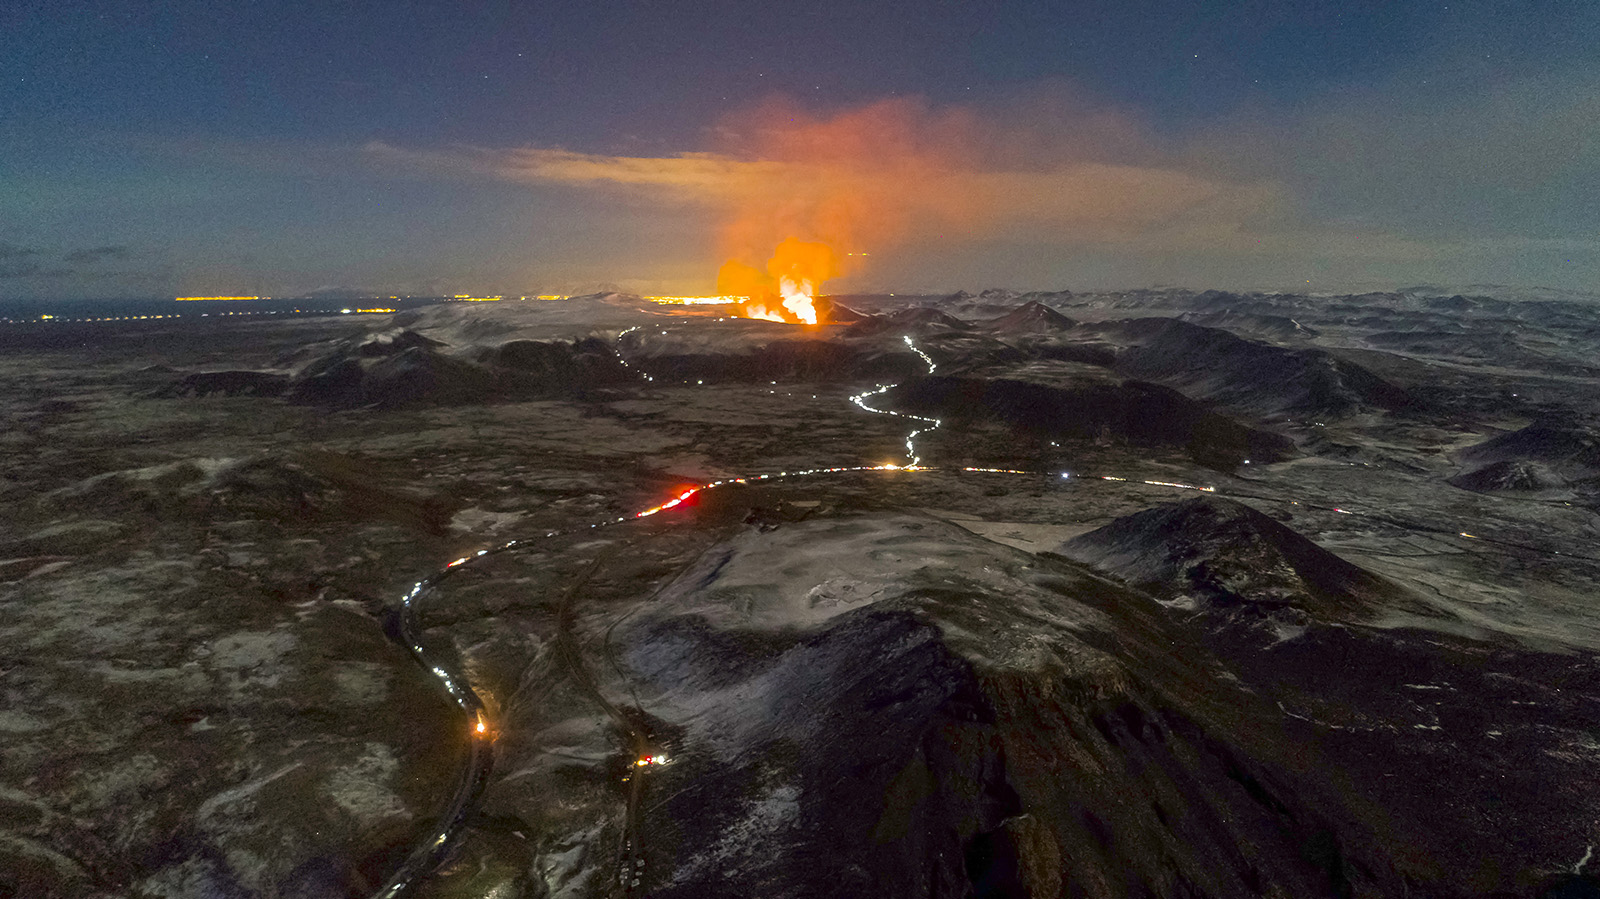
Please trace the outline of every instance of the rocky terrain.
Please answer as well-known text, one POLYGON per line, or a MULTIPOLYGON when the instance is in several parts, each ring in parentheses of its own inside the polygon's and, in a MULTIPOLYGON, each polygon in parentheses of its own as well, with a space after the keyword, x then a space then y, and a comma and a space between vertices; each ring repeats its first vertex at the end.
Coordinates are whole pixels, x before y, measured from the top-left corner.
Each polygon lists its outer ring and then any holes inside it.
POLYGON ((1600 430, 1600 301, 1570 296, 1463 295, 1422 289, 1351 297, 1152 291, 831 298, 835 323, 808 329, 620 295, 505 303, 448 303, 392 315, 8 325, 0 330, 0 508, 0 897, 601 896, 1571 897, 1600 895, 1600 430), (489 744, 492 764, 463 815, 450 815, 472 747, 489 744), (483 716, 463 714, 441 677, 469 686, 483 716), (406 858, 435 847, 426 867, 395 882, 406 858))

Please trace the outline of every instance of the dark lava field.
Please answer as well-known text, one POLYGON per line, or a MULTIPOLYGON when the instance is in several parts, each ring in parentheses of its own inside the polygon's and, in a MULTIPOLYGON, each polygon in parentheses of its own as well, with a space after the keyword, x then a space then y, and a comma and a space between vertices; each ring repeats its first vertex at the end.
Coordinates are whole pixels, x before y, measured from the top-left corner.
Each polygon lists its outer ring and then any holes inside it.
POLYGON ((1355 296, 1148 292, 831 297, 833 324, 806 328, 615 294, 546 301, 442 304, 395 314, 5 324, 0 343, 0 898, 707 897, 1600 897, 1600 299, 1540 293, 1465 295, 1417 289, 1355 296))

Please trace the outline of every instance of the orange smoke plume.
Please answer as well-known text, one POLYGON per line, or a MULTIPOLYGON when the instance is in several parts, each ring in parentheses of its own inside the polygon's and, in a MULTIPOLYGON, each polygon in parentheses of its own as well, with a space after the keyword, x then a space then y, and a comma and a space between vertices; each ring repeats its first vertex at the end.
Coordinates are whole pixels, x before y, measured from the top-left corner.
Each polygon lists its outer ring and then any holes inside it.
POLYGON ((748 298, 740 304, 741 313, 747 317, 804 324, 819 324, 819 315, 814 298, 823 282, 839 274, 838 257, 826 243, 802 241, 791 236, 779 243, 768 261, 764 272, 737 259, 728 260, 718 273, 718 290, 719 294, 748 298))
POLYGON ((721 293, 751 297, 749 308, 786 321, 807 320, 784 302, 804 309, 801 297, 817 295, 827 278, 851 276, 854 264, 893 258, 900 247, 922 252, 972 241, 1021 241, 1064 247, 1144 247, 1161 254, 1198 248, 1248 247, 1261 222, 1282 220, 1291 198, 1278 181, 1233 178, 1166 142, 1134 118, 1081 100, 1064 87, 981 110, 899 98, 829 113, 815 113, 779 99, 720 121, 715 146, 662 156, 611 156, 537 147, 500 151, 466 148, 444 152, 410 151, 375 142, 366 149, 380 158, 411 166, 473 171, 518 181, 579 185, 614 194, 647 196, 677 209, 702 210, 716 224, 721 293))
POLYGON ((843 266, 866 248, 897 237, 906 208, 899 179, 926 169, 908 143, 919 110, 903 103, 880 103, 827 118, 815 118, 777 102, 729 123, 723 133, 742 146, 731 148, 739 158, 762 160, 784 176, 750 180, 731 205, 720 235, 727 260, 718 275, 718 292, 751 298, 742 308, 749 317, 814 324, 818 318, 813 298, 826 280, 848 273, 843 266))
POLYGON ((991 236, 1016 223, 1096 231, 1098 236, 1132 232, 1204 197, 1209 189, 1156 170, 1101 163, 1085 148, 1083 131, 1100 134, 1088 144, 1115 144, 1130 126, 1107 119, 1089 125, 1085 115, 1065 115, 1080 131, 1031 125, 1043 107, 1013 116, 1011 123, 990 120, 962 107, 935 108, 920 100, 895 99, 819 116, 779 99, 725 120, 720 129, 725 145, 718 157, 745 160, 753 177, 726 182, 732 189, 722 199, 727 215, 719 231, 725 263, 719 281, 719 292, 752 297, 751 314, 796 321, 771 299, 785 296, 783 278, 796 247, 831 246, 830 261, 808 258, 792 281, 811 284, 803 293, 815 294, 825 278, 853 274, 845 266, 866 261, 868 251, 888 251, 901 244, 991 236))

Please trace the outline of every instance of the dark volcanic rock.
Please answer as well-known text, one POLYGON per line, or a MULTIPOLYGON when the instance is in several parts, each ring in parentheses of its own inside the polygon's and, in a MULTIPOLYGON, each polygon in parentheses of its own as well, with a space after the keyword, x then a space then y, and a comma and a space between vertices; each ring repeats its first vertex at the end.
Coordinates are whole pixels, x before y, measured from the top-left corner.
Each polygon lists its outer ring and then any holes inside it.
POLYGON ((344 353, 334 353, 312 362, 293 378, 287 396, 291 401, 319 405, 356 405, 359 401, 361 384, 366 370, 360 359, 344 353))
POLYGON ((1094 340, 1085 341, 1080 335, 1072 334, 1079 324, 1039 301, 1031 301, 983 324, 982 329, 1033 357, 1108 367, 1116 362, 1116 353, 1113 347, 1094 340))
MULTIPOLYGON (((1368 890, 1393 877, 1389 872, 1347 871, 1339 853, 1354 851, 1363 862, 1377 853, 1363 834, 1340 835, 1284 785, 1202 724, 1150 695, 1113 662, 1104 671, 985 671, 954 650, 934 620, 918 614, 868 611, 849 614, 770 661, 732 681, 783 683, 776 703, 751 709, 743 729, 772 734, 723 765, 687 760, 697 778, 669 796, 661 821, 694 823, 674 830, 676 863, 669 882, 649 891, 664 898, 770 893, 794 896, 928 897, 1096 895, 1094 884, 1117 884, 1128 889, 1099 895, 1238 896, 1259 888, 1302 897, 1341 895, 1341 881, 1354 877, 1368 890)), ((705 680, 710 661, 742 656, 728 636, 698 628, 656 638, 678 644, 682 668, 647 671, 646 677, 705 680)))
MULTIPOLYGON (((666 337, 636 332, 623 337, 618 344, 631 363, 661 380, 697 381, 826 381, 872 378, 900 378, 926 369, 924 362, 896 342, 886 349, 863 342, 805 338, 779 338, 760 343, 746 340, 718 342, 695 335, 680 339, 677 335, 666 337)), ((793 326, 777 326, 787 330, 793 326)))
POLYGON ((1222 311, 1182 314, 1181 319, 1205 326, 1224 329, 1237 333, 1249 334, 1276 340, 1301 341, 1318 336, 1320 332, 1289 316, 1241 312, 1233 309, 1226 309, 1222 311))
POLYGON ((886 333, 918 336, 972 330, 974 326, 931 307, 915 307, 883 315, 868 316, 851 327, 851 336, 866 336, 886 333))
MULTIPOLYGON (((1299 794, 1294 773, 1252 751, 1277 712, 1234 688, 1226 688, 1229 724, 1216 719, 1184 679, 1202 676, 1199 648, 1127 613, 1143 601, 1060 564, 1041 572, 1019 554, 980 548, 956 550, 964 563, 935 577, 924 571, 884 573, 871 607, 841 612, 810 600, 812 626, 775 618, 771 563, 799 568, 811 546, 857 571, 855 556, 901 558, 944 537, 932 522, 872 523, 855 520, 747 533, 710 555, 640 621, 619 635, 624 659, 668 721, 681 721, 674 766, 643 826, 671 855, 647 888, 656 896, 752 895, 897 897, 1030 896, 1337 896, 1352 882, 1371 895, 1400 889, 1377 840, 1338 806, 1318 807, 1319 794, 1299 794), (746 610, 737 619, 694 605, 732 590, 746 610)), ((836 603, 841 585, 830 580, 810 592, 836 603)))
POLYGON ((634 380, 603 341, 592 338, 575 342, 516 340, 454 356, 439 349, 446 345, 408 330, 343 343, 306 365, 292 380, 287 396, 293 401, 321 405, 396 408, 448 404, 464 404, 571 394, 634 380))
POLYGON ((1112 367, 1117 359, 1114 348, 1102 344, 1053 341, 1038 341, 1027 344, 1030 352, 1042 358, 1060 361, 1081 363, 1105 367, 1112 367))
POLYGON ((1407 601, 1401 588, 1344 560, 1269 517, 1236 501, 1214 496, 1205 496, 1157 507, 1128 516, 1065 543, 1056 552, 1113 574, 1128 582, 1166 597, 1187 596, 1220 607, 1239 607, 1261 613, 1293 609, 1321 621, 1368 619, 1384 607, 1407 601))
POLYGON ((387 357, 413 348, 434 349, 442 348, 444 344, 413 331, 403 329, 398 331, 380 332, 362 340, 353 347, 355 355, 363 357, 387 357))
POLYGON ((1075 321, 1036 301, 1032 301, 1009 313, 984 324, 987 329, 1001 333, 1051 333, 1069 330, 1077 326, 1075 321))
POLYGON ((1166 387, 1135 381, 1119 383, 1093 381, 1062 387, 1013 380, 926 376, 909 380, 890 391, 888 398, 893 408, 922 415, 954 418, 986 418, 1002 421, 1024 431, 1081 440, 1114 437, 1137 445, 1185 447, 1195 460, 1212 467, 1231 469, 1247 459, 1263 462, 1288 458, 1293 443, 1285 437, 1243 426, 1166 387))
MULTIPOLYGON (((981 547, 931 521, 853 517, 744 532, 706 554, 615 637, 648 705, 672 726, 675 766, 662 774, 640 830, 659 851, 643 888, 656 896, 740 895, 930 897, 1012 896, 1231 897, 1529 896, 1579 857, 1596 804, 1584 760, 1568 753, 1597 719, 1585 681, 1596 674, 1593 660, 1526 652, 1416 632, 1325 626, 1272 644, 1199 628, 1144 597, 1098 579, 1065 560, 981 547), (1543 797, 1535 785, 1578 776, 1572 809, 1543 797), (948 567, 930 571, 913 560, 942 543, 948 567)), ((1263 603, 1296 590, 1361 595, 1371 576, 1238 509, 1201 505, 1169 516, 1178 533, 1201 538, 1212 525, 1235 536, 1217 545, 1280 571, 1272 585, 1224 579, 1263 603)))
POLYGON ((1463 460, 1477 464, 1517 461, 1541 462, 1560 475, 1571 478, 1582 478, 1600 474, 1600 433, 1583 425, 1552 422, 1537 422, 1519 430, 1502 435, 1463 450, 1460 455, 1463 460))
POLYGON ((304 366, 293 378, 287 396, 291 401, 318 405, 395 407, 488 399, 494 379, 477 365, 449 357, 438 350, 443 344, 407 329, 346 340, 304 366))
POLYGON ((1540 464, 1518 460, 1503 460, 1450 478, 1448 483, 1461 488, 1478 492, 1520 491, 1535 491, 1565 486, 1567 482, 1540 464))
MULTIPOLYGON (((306 524, 329 521, 384 520, 432 534, 443 533, 457 504, 444 494, 386 486, 367 463, 352 457, 329 452, 305 451, 292 458, 263 455, 226 459, 201 459, 150 468, 103 473, 46 495, 43 499, 60 514, 141 516, 168 519, 182 515, 208 522, 247 516, 255 519, 306 524)), ((45 533, 30 544, 0 543, 0 551, 27 548, 33 544, 55 551, 93 551, 110 542, 111 535, 91 520, 45 533)))
POLYGON ((567 377, 571 374, 574 355, 566 345, 546 341, 526 340, 513 340, 479 352, 479 361, 485 363, 548 377, 567 377))
POLYGON ((158 396, 207 396, 217 394, 232 396, 279 396, 288 388, 290 380, 288 375, 276 372, 240 370, 189 372, 172 384, 158 391, 158 396))
POLYGON ((515 340, 481 351, 476 358, 481 363, 531 375, 532 381, 519 381, 535 391, 556 392, 566 389, 580 389, 630 383, 637 379, 620 364, 610 344, 597 338, 587 338, 570 343, 562 341, 515 340))
POLYGON ((1338 417, 1369 409, 1400 410, 1415 406, 1415 401, 1404 391, 1355 363, 1342 360, 1321 349, 1288 349, 1242 338, 1226 331, 1172 319, 1137 319, 1098 325, 1093 328, 1133 344, 1118 354, 1116 369, 1132 376, 1168 384, 1190 394, 1255 414, 1285 414, 1338 417))
POLYGON ((858 311, 835 301, 831 297, 819 296, 814 298, 813 302, 818 311, 820 320, 825 323, 848 324, 862 321, 870 317, 858 311))
POLYGON ((459 404, 495 398, 499 385, 492 370, 444 355, 425 347, 415 346, 384 357, 365 371, 357 395, 359 404, 390 408, 430 404, 459 404))

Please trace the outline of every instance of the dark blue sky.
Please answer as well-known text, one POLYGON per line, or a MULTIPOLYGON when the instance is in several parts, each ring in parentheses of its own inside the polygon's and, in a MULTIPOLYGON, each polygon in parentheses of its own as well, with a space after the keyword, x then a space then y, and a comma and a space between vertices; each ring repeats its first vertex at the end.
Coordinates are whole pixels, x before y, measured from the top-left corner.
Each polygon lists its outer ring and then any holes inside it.
POLYGON ((1342 281, 1504 278, 1529 283, 1560 257, 1549 283, 1597 289, 1596 236, 1594 97, 1600 57, 1600 5, 1592 2, 872 3, 149 2, 10 2, 0 10, 0 296, 303 289, 335 282, 398 290, 450 281, 509 291, 592 281, 694 282, 698 265, 713 271, 715 215, 577 186, 412 171, 402 177, 365 163, 359 150, 375 141, 409 150, 554 148, 643 158, 719 149, 713 128, 779 94, 822 117, 892 97, 923 97, 933 109, 1014 110, 1016 98, 1053 90, 1135 124, 1140 164, 1274 186, 1274 231, 1324 235, 1249 256, 1191 240, 1102 246, 1025 234, 997 253, 992 235, 971 242, 970 266, 942 247, 936 271, 925 265, 929 248, 910 245, 866 281, 969 286, 1015 281, 1295 281, 1306 266, 1342 281), (1326 229, 1354 228, 1397 249, 1365 264, 1326 229), (1440 241, 1499 241, 1497 270, 1472 250, 1454 270, 1440 241), (124 248, 89 266, 65 257, 98 246, 124 248), (1530 155, 1546 167, 1532 180, 1514 172, 1530 155))

